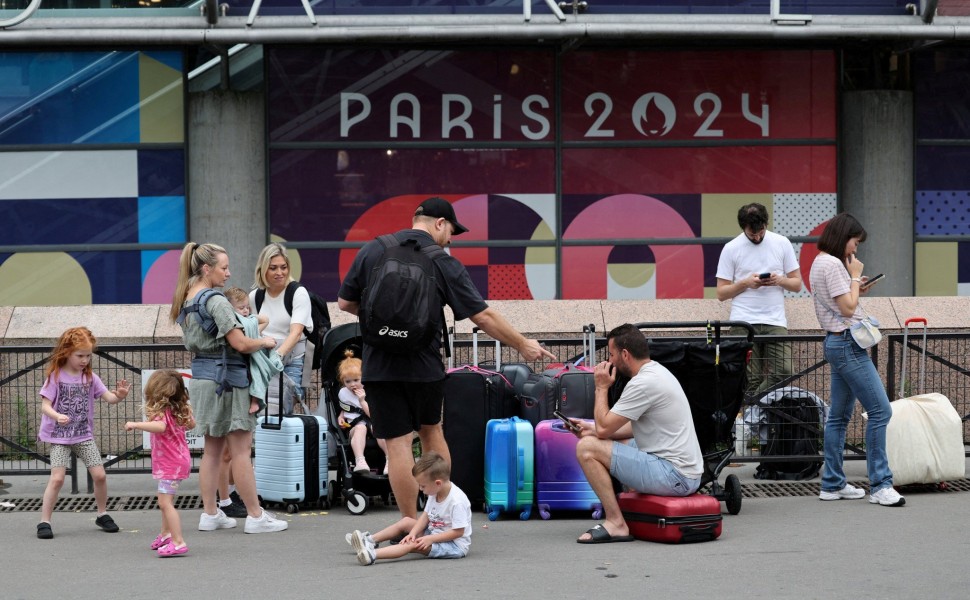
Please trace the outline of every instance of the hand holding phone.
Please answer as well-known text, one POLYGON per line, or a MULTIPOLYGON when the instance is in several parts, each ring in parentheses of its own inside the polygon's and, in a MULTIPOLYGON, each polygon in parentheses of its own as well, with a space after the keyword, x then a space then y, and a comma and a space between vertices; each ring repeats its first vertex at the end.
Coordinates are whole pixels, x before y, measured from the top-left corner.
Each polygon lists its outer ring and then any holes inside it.
POLYGON ((871 278, 867 279, 860 287, 861 290, 866 290, 874 284, 885 277, 885 274, 881 273, 871 278))
POLYGON ((558 410, 553 411, 553 416, 561 420, 564 426, 572 432, 578 434, 582 432, 582 428, 580 427, 558 410))
POLYGON ((769 272, 760 273, 758 277, 762 280, 765 280, 770 278, 771 277, 771 273, 769 272))

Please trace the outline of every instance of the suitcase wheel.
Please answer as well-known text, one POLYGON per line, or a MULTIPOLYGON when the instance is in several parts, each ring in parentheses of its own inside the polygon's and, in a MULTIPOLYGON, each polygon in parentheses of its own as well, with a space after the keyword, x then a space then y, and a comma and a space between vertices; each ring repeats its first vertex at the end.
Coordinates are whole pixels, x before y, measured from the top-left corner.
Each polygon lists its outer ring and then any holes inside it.
POLYGON ((491 521, 496 521, 499 517, 501 510, 497 507, 487 507, 488 511, 487 512, 488 519, 491 521))
POLYGON ((287 503, 285 507, 286 512, 289 514, 293 514, 298 512, 299 511, 299 507, 297 504, 293 503, 287 503))

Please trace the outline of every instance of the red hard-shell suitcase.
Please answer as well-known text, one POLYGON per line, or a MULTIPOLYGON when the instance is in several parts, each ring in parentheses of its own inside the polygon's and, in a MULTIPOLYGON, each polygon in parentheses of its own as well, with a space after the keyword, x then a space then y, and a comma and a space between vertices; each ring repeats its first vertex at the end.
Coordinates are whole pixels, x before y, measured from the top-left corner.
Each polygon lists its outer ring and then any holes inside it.
POLYGON ((684 497, 668 497, 628 492, 624 492, 618 496, 620 508, 632 534, 636 539, 668 543, 682 543, 714 540, 720 536, 722 529, 722 517, 719 501, 712 496, 704 494, 695 494, 684 497))

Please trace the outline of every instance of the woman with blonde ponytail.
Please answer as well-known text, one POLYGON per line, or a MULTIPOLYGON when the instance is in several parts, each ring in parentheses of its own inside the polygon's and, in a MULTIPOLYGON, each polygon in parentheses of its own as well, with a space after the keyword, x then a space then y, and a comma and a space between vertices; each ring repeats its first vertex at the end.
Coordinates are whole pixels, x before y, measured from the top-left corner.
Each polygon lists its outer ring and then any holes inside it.
POLYGON ((235 484, 247 510, 245 533, 261 533, 285 530, 289 523, 277 519, 259 506, 250 454, 256 419, 250 412, 249 381, 246 359, 241 355, 252 353, 262 348, 271 349, 277 345, 272 337, 256 339, 246 337, 229 300, 214 288, 223 288, 230 277, 228 253, 219 245, 188 243, 183 249, 179 264, 179 273, 169 317, 182 328, 186 349, 192 352, 192 378, 189 383, 189 391, 196 417, 196 432, 204 435, 205 443, 199 476, 204 512, 200 517, 199 531, 234 528, 237 522, 217 507, 216 494, 221 459, 224 449, 228 447, 235 484))

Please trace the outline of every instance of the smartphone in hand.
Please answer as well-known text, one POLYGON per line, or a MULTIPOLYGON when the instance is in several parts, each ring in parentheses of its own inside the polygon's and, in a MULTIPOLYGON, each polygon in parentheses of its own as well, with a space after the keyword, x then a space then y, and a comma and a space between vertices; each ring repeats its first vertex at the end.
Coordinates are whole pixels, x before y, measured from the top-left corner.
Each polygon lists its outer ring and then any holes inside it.
POLYGON ((881 273, 869 279, 860 286, 860 290, 866 290, 874 284, 884 278, 885 274, 881 273))
POLYGON ((575 433, 581 433, 582 428, 577 425, 562 413, 556 409, 553 413, 553 416, 561 420, 564 426, 572 432, 575 433))
POLYGON ((764 280, 769 279, 771 275, 771 273, 770 272, 767 272, 759 274, 759 279, 764 280))

